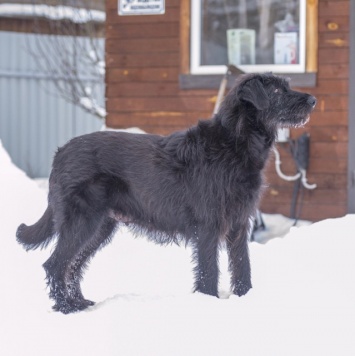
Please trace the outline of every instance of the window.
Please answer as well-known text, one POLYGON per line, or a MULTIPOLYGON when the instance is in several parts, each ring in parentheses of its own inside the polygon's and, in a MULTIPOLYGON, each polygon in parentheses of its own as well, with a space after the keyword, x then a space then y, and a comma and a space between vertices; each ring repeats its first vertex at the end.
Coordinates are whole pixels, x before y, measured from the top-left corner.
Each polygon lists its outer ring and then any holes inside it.
POLYGON ((191 0, 190 67, 190 74, 220 74, 225 73, 227 64, 233 64, 246 72, 272 71, 276 73, 304 73, 306 69, 306 0, 191 0))

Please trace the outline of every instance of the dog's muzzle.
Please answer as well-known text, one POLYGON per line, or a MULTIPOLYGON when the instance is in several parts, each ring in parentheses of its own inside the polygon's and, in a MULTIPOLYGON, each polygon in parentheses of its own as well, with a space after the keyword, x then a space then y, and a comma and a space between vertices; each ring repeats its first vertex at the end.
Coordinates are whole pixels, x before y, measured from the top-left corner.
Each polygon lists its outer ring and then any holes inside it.
POLYGON ((309 96, 307 100, 307 102, 313 109, 316 106, 317 100, 314 96, 310 95, 309 96))

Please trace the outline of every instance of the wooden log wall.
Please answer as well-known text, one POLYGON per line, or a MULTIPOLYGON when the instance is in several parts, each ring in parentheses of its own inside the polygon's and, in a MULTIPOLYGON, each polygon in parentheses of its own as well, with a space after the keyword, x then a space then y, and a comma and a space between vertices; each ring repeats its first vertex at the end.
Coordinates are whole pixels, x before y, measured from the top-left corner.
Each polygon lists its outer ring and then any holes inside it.
MULTIPOLYGON (((318 28, 319 32, 317 84, 315 88, 299 88, 302 90, 310 92, 318 98, 318 104, 305 131, 309 131, 311 139, 309 175, 309 181, 317 183, 317 190, 305 190, 301 217, 315 221, 326 218, 342 216, 347 213, 347 168, 348 146, 348 128, 349 42, 349 25, 350 1, 326 1, 320 0, 318 11, 318 28)), ((271 159, 267 172, 269 186, 264 195, 262 206, 264 211, 289 215, 293 184, 284 182, 276 176, 273 161, 271 159)), ((283 163, 282 167, 286 172, 295 173, 294 163, 284 154, 282 159, 283 163)), ((295 130, 291 133, 294 138, 298 137, 303 131, 295 130)))
MULTIPOLYGON (((181 34, 180 21, 183 1, 175 0, 166 0, 166 11, 165 15, 147 16, 118 16, 117 0, 107 0, 106 44, 107 126, 121 128, 136 126, 150 133, 167 134, 173 131, 184 129, 196 123, 198 119, 209 118, 213 109, 217 90, 182 90, 179 85, 179 75, 183 70, 181 66, 181 34)), ((297 88, 311 93, 317 97, 318 105, 306 129, 292 131, 292 137, 296 138, 304 131, 309 131, 311 139, 311 154, 308 179, 310 183, 317 182, 318 188, 312 191, 305 191, 301 217, 312 221, 345 215, 347 210, 348 100, 349 50, 349 22, 350 0, 319 0, 318 11, 318 24, 319 32, 317 85, 313 88, 297 88)), ((275 173, 273 158, 271 158, 266 172, 268 187, 265 191, 261 206, 263 211, 269 213, 281 213, 289 217, 293 188, 293 183, 283 181, 275 173)), ((287 173, 294 174, 295 166, 289 154, 281 146, 282 160, 282 169, 287 173)))
POLYGON ((179 85, 180 63, 180 0, 166 0, 166 15, 146 16, 117 16, 117 0, 107 0, 106 44, 107 82, 107 109, 108 113, 107 126, 122 127, 138 126, 149 133, 167 134, 175 130, 180 130, 196 123, 199 118, 209 118, 213 109, 213 98, 217 91, 193 90, 180 90, 179 85))

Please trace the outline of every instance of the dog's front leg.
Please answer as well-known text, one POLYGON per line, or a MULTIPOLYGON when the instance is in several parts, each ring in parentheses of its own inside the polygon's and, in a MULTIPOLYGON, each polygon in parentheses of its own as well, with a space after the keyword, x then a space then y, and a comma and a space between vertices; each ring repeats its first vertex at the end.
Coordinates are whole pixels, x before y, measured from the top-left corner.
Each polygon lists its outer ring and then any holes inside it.
POLYGON ((233 293, 239 296, 245 295, 249 290, 252 286, 251 281, 251 272, 249 256, 248 245, 248 234, 249 226, 245 226, 234 229, 230 231, 227 237, 227 247, 229 258, 229 269, 231 273, 231 285, 233 293))
POLYGON ((218 234, 204 234, 201 236, 195 236, 193 243, 193 259, 195 263, 195 286, 194 290, 202 293, 218 297, 218 281, 219 277, 218 258, 218 249, 219 247, 218 234))

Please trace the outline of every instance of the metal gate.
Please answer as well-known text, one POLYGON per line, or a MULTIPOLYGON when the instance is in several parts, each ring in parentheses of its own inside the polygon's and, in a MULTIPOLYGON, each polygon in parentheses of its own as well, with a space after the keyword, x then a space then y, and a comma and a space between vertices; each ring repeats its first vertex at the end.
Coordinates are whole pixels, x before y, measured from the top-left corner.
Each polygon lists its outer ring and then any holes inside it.
MULTIPOLYGON (((72 137, 99 130, 103 124, 99 119, 76 106, 67 102, 58 95, 55 88, 50 75, 39 71, 34 59, 29 53, 28 48, 35 39, 35 36, 45 36, 41 35, 7 32, 0 32, 0 139, 16 165, 22 169, 31 177, 48 177, 53 156, 58 146, 62 145, 72 137)), ((100 103, 104 105, 104 83, 88 79, 90 85, 97 93, 100 103)))

